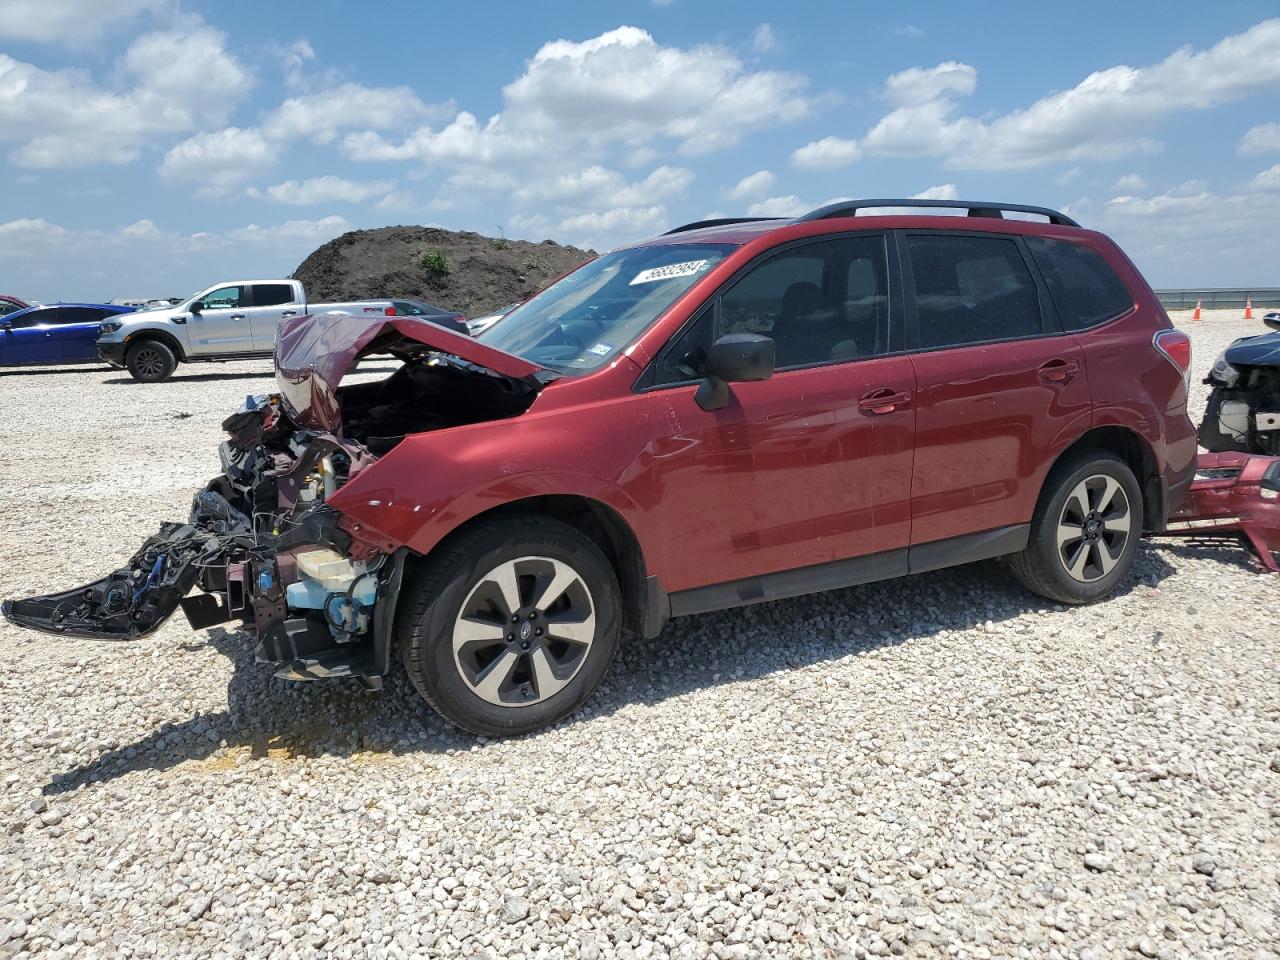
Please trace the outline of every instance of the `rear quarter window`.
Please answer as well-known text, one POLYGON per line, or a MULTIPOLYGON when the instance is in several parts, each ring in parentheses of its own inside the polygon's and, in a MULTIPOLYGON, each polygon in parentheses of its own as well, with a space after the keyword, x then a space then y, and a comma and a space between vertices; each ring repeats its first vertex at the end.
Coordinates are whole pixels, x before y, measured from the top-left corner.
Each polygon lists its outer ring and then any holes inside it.
POLYGON ((283 305, 292 303, 294 294, 292 286, 288 284, 253 284, 254 306, 265 307, 283 305))
POLYGON ((1115 318, 1133 308, 1133 298, 1123 283, 1098 252, 1088 246, 1067 241, 1027 237, 1027 243, 1040 269, 1060 317, 1064 329, 1070 331, 1084 330, 1115 318))

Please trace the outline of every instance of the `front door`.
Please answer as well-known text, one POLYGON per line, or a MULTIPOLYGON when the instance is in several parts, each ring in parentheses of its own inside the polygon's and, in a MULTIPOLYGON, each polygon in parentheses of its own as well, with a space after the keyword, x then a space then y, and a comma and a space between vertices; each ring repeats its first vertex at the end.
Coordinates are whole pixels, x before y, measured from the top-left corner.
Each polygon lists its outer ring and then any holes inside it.
POLYGON ((52 322, 55 318, 59 308, 49 307, 0 319, 0 365, 28 365, 53 364, 58 362, 58 349, 53 334, 55 328, 52 322))
POLYGON ((198 355, 237 353, 251 353, 253 349, 247 287, 232 285, 207 292, 203 297, 204 308, 198 312, 192 312, 188 321, 192 353, 198 355))
POLYGON ((1030 522, 1046 471, 1065 439, 1086 431, 1091 418, 1091 398, 1080 349, 1072 337, 1061 333, 1017 237, 938 232, 902 236, 904 271, 913 297, 908 296, 907 325, 917 380, 916 456, 912 484, 912 543, 921 544, 1030 522))
POLYGON ((674 592, 840 560, 878 555, 876 577, 905 572, 905 550, 910 540, 910 486, 914 425, 914 371, 909 357, 891 353, 890 282, 884 237, 859 235, 797 244, 752 265, 696 316, 659 356, 650 379, 650 422, 655 427, 648 463, 663 494, 654 507, 666 539, 662 568, 666 590, 674 592), (704 411, 694 399, 706 351, 717 336, 745 330, 774 338, 778 371, 767 381, 732 384, 729 405, 720 410, 704 411))

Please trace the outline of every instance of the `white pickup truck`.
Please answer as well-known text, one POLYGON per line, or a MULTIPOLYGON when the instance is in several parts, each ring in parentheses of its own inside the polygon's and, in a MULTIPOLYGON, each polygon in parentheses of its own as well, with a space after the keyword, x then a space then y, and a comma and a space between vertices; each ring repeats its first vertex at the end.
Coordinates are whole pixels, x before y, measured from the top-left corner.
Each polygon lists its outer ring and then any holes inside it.
POLYGON ((158 382, 169 379, 179 362, 223 361, 272 355, 278 325, 285 318, 306 313, 341 312, 357 314, 396 313, 395 300, 374 300, 326 304, 308 304, 302 283, 295 280, 238 280, 221 282, 198 293, 178 304, 143 310, 104 322, 97 343, 99 356, 112 366, 126 368, 137 381, 158 382))

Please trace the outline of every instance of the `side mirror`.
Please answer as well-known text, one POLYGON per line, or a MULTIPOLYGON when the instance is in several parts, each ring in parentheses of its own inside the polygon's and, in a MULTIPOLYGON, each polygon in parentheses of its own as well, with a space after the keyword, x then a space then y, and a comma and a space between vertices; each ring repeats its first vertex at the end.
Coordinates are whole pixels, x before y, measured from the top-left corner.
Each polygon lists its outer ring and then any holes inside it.
POLYGON ((725 334, 712 345, 705 365, 706 375, 695 393, 695 400, 703 410, 721 409, 727 405, 729 396, 728 383, 760 381, 771 378, 775 365, 775 344, 771 338, 751 333, 725 334))
POLYGON ((190 307, 190 312, 194 314, 200 313, 205 309, 205 305, 203 301, 194 301, 190 307))
POLYGON ((1264 315, 1263 321, 1266 326, 1272 329, 1280 331, 1280 312, 1275 312, 1264 315))
POLYGON ((8 320, 4 320, 0 322, 0 330, 3 330, 5 332, 12 332, 12 322, 8 320))

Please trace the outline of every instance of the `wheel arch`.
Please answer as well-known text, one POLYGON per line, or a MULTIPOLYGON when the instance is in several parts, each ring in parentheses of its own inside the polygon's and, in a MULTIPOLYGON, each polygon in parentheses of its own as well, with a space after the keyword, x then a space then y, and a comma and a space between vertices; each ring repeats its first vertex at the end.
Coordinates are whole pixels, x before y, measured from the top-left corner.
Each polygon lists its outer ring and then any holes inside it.
POLYGON ((125 355, 138 343, 147 340, 153 340, 161 342, 171 349, 179 362, 186 362, 185 349, 182 343, 171 331, 155 328, 145 328, 134 332, 130 333, 126 342, 125 355))
POLYGON ((535 515, 553 518, 578 529, 599 547, 614 570, 622 594, 624 627, 632 633, 648 636, 656 635, 666 618, 666 596, 655 578, 649 577, 640 543, 631 527, 617 510, 600 500, 579 494, 537 494, 514 500, 474 514, 444 537, 425 555, 414 554, 409 558, 412 564, 423 564, 431 554, 478 525, 507 517, 535 515))
POLYGON ((1042 500, 1048 491, 1048 478, 1065 458, 1081 449, 1098 449, 1113 453, 1125 462, 1135 474, 1143 494, 1143 531, 1163 530, 1165 522, 1165 494, 1158 463, 1149 442, 1134 430, 1119 425, 1108 425, 1091 428, 1061 451, 1046 476, 1046 480, 1040 495, 1042 500))

